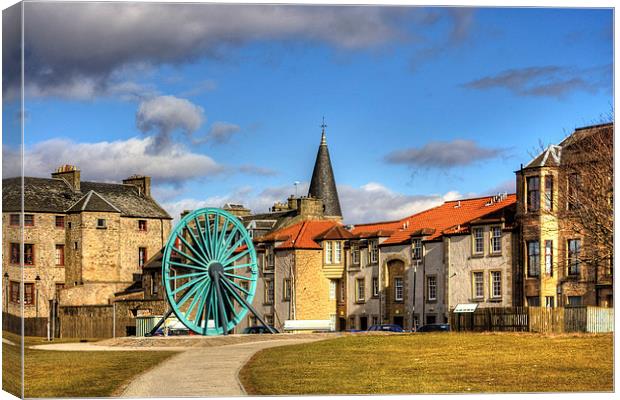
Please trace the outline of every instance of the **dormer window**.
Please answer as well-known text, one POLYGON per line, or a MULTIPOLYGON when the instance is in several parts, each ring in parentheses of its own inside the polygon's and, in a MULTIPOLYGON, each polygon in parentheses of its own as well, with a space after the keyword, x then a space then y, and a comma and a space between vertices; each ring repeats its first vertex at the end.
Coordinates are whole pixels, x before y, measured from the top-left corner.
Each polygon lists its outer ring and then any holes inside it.
POLYGON ((418 238, 419 239, 413 239, 412 242, 412 259, 415 260, 421 260, 422 258, 422 240, 418 238))

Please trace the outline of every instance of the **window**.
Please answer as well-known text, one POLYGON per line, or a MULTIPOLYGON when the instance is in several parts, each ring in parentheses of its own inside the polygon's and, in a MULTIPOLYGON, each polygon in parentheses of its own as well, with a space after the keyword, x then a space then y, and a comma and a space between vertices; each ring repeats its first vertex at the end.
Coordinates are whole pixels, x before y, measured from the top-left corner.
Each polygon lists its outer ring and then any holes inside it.
POLYGON ((62 244, 56 244, 55 247, 55 265, 58 266, 64 266, 64 247, 66 247, 62 244))
POLYGON ((272 246, 268 246, 266 250, 267 265, 269 269, 273 269, 274 265, 274 250, 272 246))
POLYGON ((34 215, 32 214, 25 214, 24 217, 24 226, 34 226, 34 215))
POLYGON ((567 189, 568 197, 567 206, 568 210, 572 210, 576 209, 579 205, 579 192, 581 185, 581 176, 577 173, 573 173, 568 176, 568 191, 567 189))
POLYGON ((361 278, 356 280, 356 289, 357 299, 356 297, 357 302, 364 302, 365 300, 365 282, 364 278, 361 278))
POLYGON ((568 275, 579 275, 580 271, 580 261, 581 243, 580 239, 569 239, 568 242, 568 275))
POLYGON ((537 175, 533 177, 527 177, 527 211, 538 211, 540 207, 540 179, 537 175))
POLYGON ((77 250, 78 250, 79 246, 79 245, 78 241, 75 241, 74 244, 74 249, 77 250))
POLYGON ((334 263, 338 264, 341 263, 342 249, 342 242, 338 241, 335 241, 334 244, 334 251, 335 249, 334 256, 334 263))
POLYGON ((332 262, 332 242, 330 241, 325 241, 325 264, 331 264, 332 262))
MULTIPOLYGON (((24 283, 24 305, 30 305, 34 304, 34 283, 24 283)), ((10 302, 20 304, 20 282, 12 281, 10 283, 10 302)))
POLYGON ((483 299, 484 297, 484 276, 483 272, 473 272, 473 297, 476 299, 483 299))
POLYGON ((145 220, 138 220, 138 230, 141 231, 147 231, 147 221, 145 220))
POLYGON ((105 229, 107 225, 106 224, 106 219, 97 219, 97 228, 100 229, 105 229))
POLYGON ((379 317, 375 315, 373 315, 371 319, 372 321, 372 325, 378 325, 379 323, 379 317))
POLYGON ((72 224, 73 223, 69 222, 68 221, 67 226, 70 230, 72 228, 72 224))
POLYGON ((10 214, 10 226, 19 226, 20 224, 20 214, 10 214))
POLYGON ((282 296, 283 300, 287 301, 291 299, 291 279, 285 278, 283 281, 283 291, 282 296))
POLYGON ((264 304, 273 304, 274 298, 274 281, 271 279, 269 279, 264 281, 265 286, 264 291, 264 304))
POLYGON ((502 294, 502 282, 501 271, 492 271, 490 272, 491 278, 491 297, 497 299, 497 298, 501 298, 502 294))
POLYGON ((144 247, 139 247, 138 252, 138 264, 140 268, 143 268, 146 263, 147 259, 147 249, 144 247))
POLYGON ((501 243, 502 235, 502 231, 500 226, 494 226, 490 228, 491 240, 491 253, 494 254, 500 254, 502 251, 501 243))
POLYGON ((156 276, 152 276, 151 283, 151 295, 153 296, 157 296, 159 292, 159 286, 157 278, 156 280, 155 277, 156 276))
POLYGON ((573 306, 578 306, 582 305, 582 296, 568 296, 568 305, 573 306))
POLYGON ((370 249, 369 247, 370 257, 370 262, 373 263, 377 263, 378 261, 378 240, 371 240, 369 243, 370 249))
POLYGON ((422 256, 422 240, 420 239, 413 239, 412 242, 412 259, 415 260, 421 260, 422 256))
POLYGON ((336 298, 336 291, 337 287, 336 280, 332 279, 330 279, 329 284, 329 300, 335 300, 336 298))
POLYGON ((473 253, 476 254, 483 254, 484 250, 484 243, 483 228, 479 227, 478 228, 474 228, 472 229, 473 241, 473 253))
POLYGON ((64 228, 65 224, 65 217, 63 216, 55 216, 55 227, 58 228, 64 228))
POLYGON ((553 192, 554 188, 553 175, 546 175, 545 178, 545 195, 544 199, 545 203, 545 210, 548 211, 552 211, 553 209, 553 192))
POLYGON ((545 307, 550 308, 554 308, 555 304, 554 297, 552 296, 546 296, 545 299, 545 307))
POLYGON ((379 295, 379 281, 377 277, 373 277, 372 280, 372 297, 378 297, 379 295))
POLYGON ((240 280, 239 282, 242 289, 246 291, 246 292, 249 291, 249 282, 245 280, 240 280))
MULTIPOLYGON (((10 243, 10 264, 20 264, 20 243, 10 243)), ((34 265, 34 245, 26 243, 24 245, 24 265, 34 265)))
POLYGON ((428 276, 427 279, 427 300, 430 301, 435 301, 437 298, 437 283, 436 276, 428 276))
POLYGON ((359 265, 360 261, 360 253, 359 244, 357 243, 351 243, 351 258, 352 264, 357 265, 359 265))
POLYGON ((540 297, 536 296, 528 296, 527 298, 527 302, 528 306, 533 307, 539 307, 540 305, 540 297))
POLYGON ((265 317, 265 321, 268 326, 273 326, 274 324, 274 315, 272 314, 266 314, 265 317))
POLYGON ((346 298, 346 294, 345 289, 346 289, 345 285, 345 281, 344 279, 340 279, 339 282, 340 282, 339 289, 339 302, 341 303, 345 303, 346 298))
POLYGON ((545 240, 545 271, 546 275, 551 276, 553 276, 553 241, 549 240, 545 240))
POLYGON ((395 277, 394 280, 394 290, 395 288, 394 295, 394 300, 397 301, 403 301, 403 278, 401 277, 395 277))
POLYGON ((528 273, 528 277, 538 277, 540 273, 540 250, 538 241, 527 241, 527 253, 528 273))
POLYGON ((355 329, 356 327, 356 321, 354 316, 353 316, 349 318, 349 329, 355 329))

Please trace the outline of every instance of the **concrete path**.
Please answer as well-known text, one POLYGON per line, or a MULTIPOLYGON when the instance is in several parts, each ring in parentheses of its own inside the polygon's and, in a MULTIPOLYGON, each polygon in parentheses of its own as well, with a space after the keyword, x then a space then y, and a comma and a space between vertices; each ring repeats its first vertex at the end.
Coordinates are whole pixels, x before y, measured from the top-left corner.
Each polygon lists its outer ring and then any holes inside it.
POLYGON ((139 376, 127 386, 120 396, 125 397, 173 397, 196 396, 204 397, 217 396, 237 396, 246 395, 238 379, 238 372, 254 353, 265 348, 318 341, 322 338, 306 338, 304 339, 282 339, 205 348, 193 348, 171 358, 139 376))

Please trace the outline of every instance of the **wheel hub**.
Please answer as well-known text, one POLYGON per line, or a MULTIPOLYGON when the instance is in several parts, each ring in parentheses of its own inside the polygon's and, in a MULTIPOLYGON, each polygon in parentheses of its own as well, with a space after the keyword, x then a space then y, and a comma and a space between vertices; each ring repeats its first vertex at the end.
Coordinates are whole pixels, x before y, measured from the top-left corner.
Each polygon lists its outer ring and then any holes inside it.
POLYGON ((209 264, 208 269, 209 277, 213 280, 217 279, 216 278, 216 277, 219 279, 220 274, 224 272, 224 268, 222 264, 218 262, 213 262, 209 264))

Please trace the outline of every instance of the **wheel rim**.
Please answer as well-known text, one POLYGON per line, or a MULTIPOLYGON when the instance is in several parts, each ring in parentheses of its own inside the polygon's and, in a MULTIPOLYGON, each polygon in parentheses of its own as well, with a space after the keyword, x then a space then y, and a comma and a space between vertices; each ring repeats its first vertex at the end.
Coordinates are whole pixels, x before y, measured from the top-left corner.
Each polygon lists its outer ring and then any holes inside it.
POLYGON ((255 251, 251 238, 237 217, 217 208, 203 208, 186 215, 175 227, 171 233, 165 248, 162 261, 162 278, 167 299, 175 315, 190 330, 203 335, 219 335, 229 331, 241 321, 248 311, 243 301, 251 304, 255 293, 258 274, 255 251), (234 265, 244 258, 246 262, 234 265))

